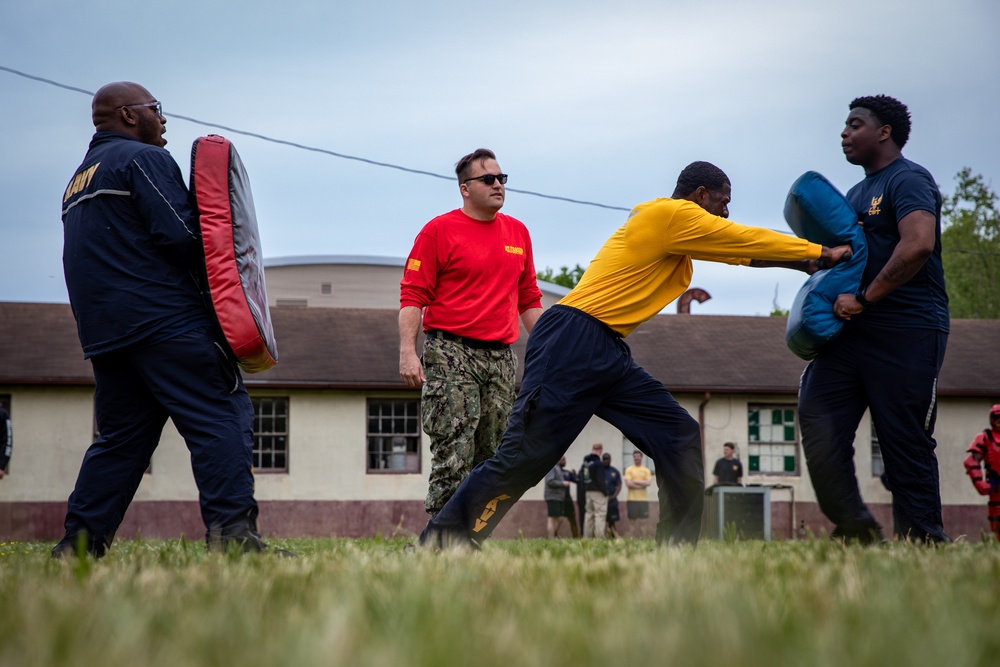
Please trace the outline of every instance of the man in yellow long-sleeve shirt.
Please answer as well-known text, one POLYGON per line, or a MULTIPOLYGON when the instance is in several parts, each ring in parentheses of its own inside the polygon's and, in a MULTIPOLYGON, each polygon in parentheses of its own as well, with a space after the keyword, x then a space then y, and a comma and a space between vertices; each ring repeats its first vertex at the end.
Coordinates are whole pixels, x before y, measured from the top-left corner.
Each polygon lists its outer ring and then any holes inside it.
POLYGON ((765 229, 739 225, 727 220, 732 187, 724 171, 706 162, 694 162, 681 172, 673 196, 635 206, 627 222, 603 245, 575 288, 539 318, 528 341, 522 385, 497 453, 475 469, 441 511, 430 520, 419 538, 422 545, 436 547, 448 544, 478 545, 490 535, 510 507, 552 468, 594 414, 611 423, 655 463, 661 513, 656 535, 659 542, 697 542, 703 506, 704 474, 698 424, 660 382, 635 363, 624 339, 641 323, 655 315, 690 286, 693 258, 754 266, 782 266, 814 272, 819 264, 832 265, 851 257, 850 246, 825 247, 765 229))

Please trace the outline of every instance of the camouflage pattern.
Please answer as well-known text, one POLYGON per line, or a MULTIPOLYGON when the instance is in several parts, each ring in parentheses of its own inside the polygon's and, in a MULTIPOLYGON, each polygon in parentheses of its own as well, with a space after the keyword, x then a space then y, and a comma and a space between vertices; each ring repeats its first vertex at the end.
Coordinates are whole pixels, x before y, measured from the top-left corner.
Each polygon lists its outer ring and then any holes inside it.
POLYGON ((494 454, 507 424, 515 396, 516 356, 509 347, 497 350, 471 348, 457 342, 431 338, 424 342, 423 363, 426 380, 422 392, 422 417, 424 430, 430 438, 432 461, 425 510, 432 515, 436 515, 474 467, 494 454))

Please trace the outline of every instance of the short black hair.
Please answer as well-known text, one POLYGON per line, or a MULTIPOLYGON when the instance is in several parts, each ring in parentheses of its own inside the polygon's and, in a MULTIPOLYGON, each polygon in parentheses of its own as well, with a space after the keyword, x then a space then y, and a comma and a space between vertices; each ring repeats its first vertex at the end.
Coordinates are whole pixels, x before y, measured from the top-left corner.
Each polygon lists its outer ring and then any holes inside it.
POLYGON ((891 139, 901 150, 907 142, 910 134, 911 126, 910 116, 907 106, 895 98, 880 94, 880 95, 860 97, 853 100, 849 106, 849 111, 859 107, 869 110, 878 120, 883 125, 889 125, 891 129, 891 139))
POLYGON ((460 184, 465 180, 471 166, 475 162, 482 162, 488 159, 496 160, 496 156, 491 150, 484 148, 480 148, 462 158, 455 164, 455 171, 460 184))
POLYGON ((708 162, 702 161, 696 161, 684 168, 678 177, 677 183, 673 194, 673 198, 686 197, 702 186, 713 192, 717 192, 722 189, 724 185, 731 185, 729 178, 720 168, 708 162))

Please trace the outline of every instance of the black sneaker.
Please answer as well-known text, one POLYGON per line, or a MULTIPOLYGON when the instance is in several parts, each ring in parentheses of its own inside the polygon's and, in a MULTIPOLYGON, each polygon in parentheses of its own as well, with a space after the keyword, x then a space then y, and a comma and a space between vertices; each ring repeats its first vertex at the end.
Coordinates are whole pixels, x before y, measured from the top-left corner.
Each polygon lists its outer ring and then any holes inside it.
POLYGON ((56 560, 72 560, 78 557, 77 549, 70 543, 65 541, 61 541, 52 548, 50 558, 56 560))
POLYGON ((272 553, 280 557, 297 558, 295 553, 275 547, 271 547, 264 542, 256 531, 247 526, 243 526, 240 530, 236 531, 214 528, 209 531, 206 538, 206 544, 209 551, 226 553, 233 552, 244 554, 249 553, 272 553))
POLYGON ((51 559, 62 560, 69 560, 77 558, 79 554, 83 553, 97 559, 101 558, 105 555, 107 548, 111 545, 98 542, 90 543, 87 535, 84 531, 76 535, 70 535, 66 536, 58 543, 53 548, 50 555, 51 559))
POLYGON ((837 526, 831 534, 831 539, 837 540, 847 544, 856 543, 865 546, 889 544, 883 533, 880 525, 876 525, 847 529, 837 526))
POLYGON ((418 539, 417 547, 437 552, 447 549, 452 550, 465 550, 475 552, 481 551, 481 544, 463 533, 451 531, 445 531, 435 528, 431 528, 429 524, 423 531, 418 539))

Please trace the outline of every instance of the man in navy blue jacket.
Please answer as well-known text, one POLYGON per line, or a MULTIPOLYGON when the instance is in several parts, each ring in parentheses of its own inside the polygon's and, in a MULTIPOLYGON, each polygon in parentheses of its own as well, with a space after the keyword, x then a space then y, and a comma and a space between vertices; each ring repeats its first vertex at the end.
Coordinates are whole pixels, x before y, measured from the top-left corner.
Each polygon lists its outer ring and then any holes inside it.
POLYGON ((164 148, 165 119, 160 103, 141 85, 119 81, 102 87, 93 98, 92 111, 96 131, 86 156, 65 190, 63 206, 65 278, 84 354, 92 362, 96 384, 95 403, 98 437, 85 454, 74 491, 69 498, 64 537, 52 550, 55 557, 73 554, 82 539, 87 551, 100 558, 109 547, 149 463, 168 416, 189 447, 209 548, 227 548, 231 543, 246 551, 264 549, 256 527, 257 508, 252 468, 253 408, 237 367, 202 292, 204 261, 198 218, 176 162, 164 148))

